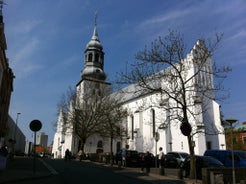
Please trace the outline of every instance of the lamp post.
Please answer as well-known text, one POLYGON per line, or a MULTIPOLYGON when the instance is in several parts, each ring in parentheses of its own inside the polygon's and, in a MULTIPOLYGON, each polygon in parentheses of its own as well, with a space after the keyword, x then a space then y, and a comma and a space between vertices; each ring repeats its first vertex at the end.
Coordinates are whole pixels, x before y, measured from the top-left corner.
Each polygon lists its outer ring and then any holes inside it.
POLYGON ((15 151, 16 137, 16 133, 18 125, 18 120, 20 114, 22 114, 18 112, 16 118, 15 126, 14 133, 14 139, 13 152, 14 156, 15 155, 15 151))
POLYGON ((235 178, 235 172, 234 159, 234 155, 233 148, 234 150, 233 145, 234 147, 233 142, 233 136, 232 132, 233 126, 232 127, 233 123, 234 123, 238 121, 238 120, 230 118, 231 119, 228 119, 224 120, 230 124, 230 127, 231 131, 230 129, 231 143, 231 149, 232 163, 232 174, 233 184, 234 184, 236 183, 235 178))

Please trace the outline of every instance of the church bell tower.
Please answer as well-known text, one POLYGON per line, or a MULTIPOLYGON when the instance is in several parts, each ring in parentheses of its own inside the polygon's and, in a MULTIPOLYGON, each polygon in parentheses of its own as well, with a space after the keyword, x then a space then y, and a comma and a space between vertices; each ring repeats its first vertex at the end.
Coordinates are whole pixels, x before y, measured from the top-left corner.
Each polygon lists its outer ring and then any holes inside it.
POLYGON ((88 43, 85 50, 84 67, 83 71, 81 72, 81 76, 82 80, 87 79, 94 79, 102 81, 105 81, 106 79, 106 75, 104 72, 104 55, 103 48, 102 44, 101 44, 98 36, 97 29, 96 19, 95 18, 95 22, 93 34, 90 41, 88 43))

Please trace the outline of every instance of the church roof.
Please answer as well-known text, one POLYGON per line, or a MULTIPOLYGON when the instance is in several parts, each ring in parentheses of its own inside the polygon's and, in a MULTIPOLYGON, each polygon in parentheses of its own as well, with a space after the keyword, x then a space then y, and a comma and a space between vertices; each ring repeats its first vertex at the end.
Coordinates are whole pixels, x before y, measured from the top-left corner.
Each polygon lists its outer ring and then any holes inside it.
POLYGON ((97 31, 97 27, 95 23, 93 34, 90 41, 88 43, 86 47, 87 49, 92 48, 96 49, 94 48, 96 48, 100 50, 104 49, 103 48, 102 44, 100 42, 99 37, 97 31))

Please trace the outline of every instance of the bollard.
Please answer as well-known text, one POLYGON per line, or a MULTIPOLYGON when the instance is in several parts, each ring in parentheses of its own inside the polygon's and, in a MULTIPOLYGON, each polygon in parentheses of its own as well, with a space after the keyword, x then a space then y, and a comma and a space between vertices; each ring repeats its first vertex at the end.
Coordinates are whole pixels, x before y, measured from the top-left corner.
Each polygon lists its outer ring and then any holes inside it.
POLYGON ((183 179, 183 171, 184 170, 180 169, 178 171, 178 179, 183 179))
POLYGON ((160 169, 160 175, 165 175, 165 173, 164 166, 161 166, 160 169))

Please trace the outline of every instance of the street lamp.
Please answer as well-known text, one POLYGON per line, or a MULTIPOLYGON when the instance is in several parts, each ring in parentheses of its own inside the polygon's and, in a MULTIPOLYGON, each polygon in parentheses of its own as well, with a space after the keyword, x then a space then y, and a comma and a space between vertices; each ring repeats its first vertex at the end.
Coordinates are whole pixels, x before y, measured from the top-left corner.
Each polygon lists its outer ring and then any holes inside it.
POLYGON ((231 131, 230 129, 231 143, 231 149, 232 163, 232 170, 233 184, 234 184, 236 183, 235 178, 235 169, 234 162, 234 158, 233 145, 234 147, 233 142, 233 136, 232 132, 233 126, 232 127, 233 123, 234 123, 238 121, 238 120, 232 118, 224 120, 230 124, 230 127, 231 131))
POLYGON ((21 113, 18 112, 16 118, 15 126, 14 133, 14 139, 13 152, 14 156, 15 155, 15 151, 16 137, 16 133, 18 125, 18 118, 21 113))

